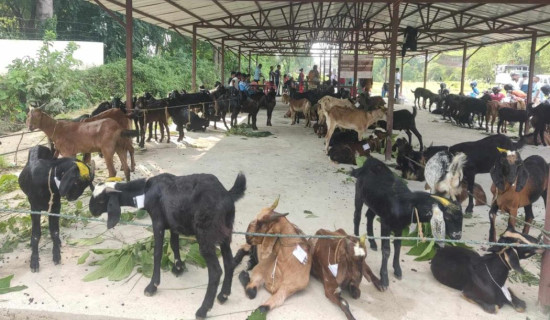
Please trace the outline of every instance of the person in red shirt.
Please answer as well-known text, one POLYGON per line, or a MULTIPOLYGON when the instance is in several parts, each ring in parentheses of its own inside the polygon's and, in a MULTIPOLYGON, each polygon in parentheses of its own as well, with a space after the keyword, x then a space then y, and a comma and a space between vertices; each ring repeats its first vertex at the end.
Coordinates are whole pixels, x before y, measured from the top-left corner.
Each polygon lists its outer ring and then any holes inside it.
POLYGON ((505 95, 499 91, 501 91, 501 88, 499 87, 493 87, 492 90, 493 93, 490 94, 492 100, 501 102, 500 101, 505 98, 505 95))

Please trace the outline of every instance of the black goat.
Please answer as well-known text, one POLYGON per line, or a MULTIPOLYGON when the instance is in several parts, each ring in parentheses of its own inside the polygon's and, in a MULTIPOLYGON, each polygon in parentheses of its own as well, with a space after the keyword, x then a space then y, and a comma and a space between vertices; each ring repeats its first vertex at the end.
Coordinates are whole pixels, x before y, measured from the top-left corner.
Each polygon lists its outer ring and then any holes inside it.
POLYGON ((414 102, 414 107, 420 107, 420 100, 422 97, 423 101, 423 108, 426 109, 426 103, 429 99, 429 111, 431 111, 431 106, 439 97, 439 95, 433 93, 429 90, 421 87, 417 87, 414 91, 411 90, 415 97, 414 102))
MULTIPOLYGON (((43 211, 60 214, 62 196, 71 202, 79 198, 87 187, 93 188, 92 182, 94 175, 94 170, 89 168, 86 164, 77 160, 70 158, 53 159, 53 153, 49 148, 40 145, 30 148, 28 155, 28 160, 18 179, 21 190, 26 194, 31 207, 31 211, 43 211)), ((38 245, 41 235, 41 215, 31 214, 32 225, 31 246, 32 251, 30 264, 31 272, 39 272, 39 258, 38 245)), ((56 265, 60 263, 60 258, 59 217, 48 216, 50 234, 53 244, 53 261, 56 265)))
POLYGON ((189 132, 191 130, 196 131, 200 130, 204 132, 209 125, 209 121, 200 117, 190 109, 194 105, 199 105, 200 107, 204 107, 205 110, 210 107, 212 100, 211 96, 207 92, 202 92, 190 94, 181 94, 177 91, 173 91, 167 100, 168 104, 168 108, 167 111, 176 125, 179 134, 177 142, 183 141, 184 135, 184 127, 185 125, 189 132))
POLYGON ((179 257, 179 233, 186 235, 195 235, 199 246, 200 252, 207 264, 209 279, 205 297, 201 306, 196 313, 197 319, 204 319, 208 310, 213 307, 214 299, 222 272, 216 253, 216 245, 220 245, 221 253, 223 258, 225 274, 221 291, 217 298, 220 303, 225 303, 230 293, 234 267, 230 245, 235 215, 234 202, 243 197, 246 187, 246 179, 243 174, 239 174, 232 188, 228 192, 216 177, 210 174, 196 174, 178 177, 171 174, 161 174, 146 180, 142 179, 129 182, 98 186, 90 200, 90 211, 96 217, 108 211, 108 228, 114 227, 120 218, 120 206, 137 206, 141 197, 144 209, 148 211, 152 221, 154 236, 154 269, 150 284, 145 289, 145 295, 150 296, 154 295, 160 282, 160 271, 165 229, 171 229, 170 245, 174 253, 175 264, 172 272, 179 276, 184 270, 184 264, 179 257))
MULTIPOLYGON (((523 161, 520 155, 517 151, 500 150, 500 155, 490 172, 493 183, 491 190, 493 194, 493 201, 489 215, 491 223, 489 237, 490 241, 495 241, 496 237, 495 222, 497 210, 500 209, 510 214, 508 226, 514 228, 516 223, 516 219, 519 207, 524 207, 525 213, 525 221, 530 224, 534 218, 532 208, 532 204, 542 196, 546 207, 546 191, 548 183, 548 165, 544 159, 536 154, 528 157, 523 161)), ((530 225, 524 224, 523 233, 529 234, 530 225)))
POLYGON ((259 102, 247 96, 245 92, 241 91, 239 95, 239 102, 236 107, 232 110, 231 119, 231 126, 237 126, 237 117, 240 112, 248 113, 248 123, 249 125, 252 119, 252 130, 258 130, 256 123, 257 121, 257 115, 259 111, 259 102))
POLYGON ((271 120, 272 116, 272 113, 276 104, 276 93, 275 91, 272 87, 265 97, 265 106, 267 110, 267 119, 266 126, 272 126, 271 120))
MULTIPOLYGON (((223 122, 226 129, 229 130, 229 127, 227 126, 225 118, 228 112, 239 108, 240 94, 238 90, 233 87, 231 87, 228 89, 222 86, 220 86, 213 94, 218 115, 223 122)), ((216 127, 217 118, 214 122, 216 127)))
POLYGON ((98 115, 100 113, 110 109, 113 107, 112 103, 107 101, 103 101, 105 102, 100 103, 97 108, 93 110, 90 116, 91 117, 98 115))
POLYGON ((467 185, 469 201, 465 213, 472 213, 474 204, 473 199, 473 191, 475 180, 475 175, 479 173, 488 173, 499 156, 498 148, 510 150, 515 150, 521 147, 521 145, 515 144, 507 137, 503 135, 495 135, 471 142, 465 142, 453 145, 449 148, 449 152, 454 155, 460 152, 466 153, 467 161, 463 168, 463 175, 467 185))
POLYGON ((393 130, 398 131, 404 130, 408 136, 409 144, 412 145, 412 139, 411 130, 413 132, 419 141, 420 147, 419 151, 423 151, 423 146, 422 137, 416 127, 415 119, 417 114, 417 108, 413 107, 413 111, 412 113, 407 110, 402 110, 394 111, 393 116, 393 130))
POLYGON ((395 143, 392 147, 393 152, 397 151, 397 157, 396 161, 397 165, 396 169, 402 171, 402 178, 410 180, 424 181, 424 171, 423 156, 422 152, 414 151, 411 145, 407 142, 405 138, 398 138, 395 143))
POLYGON ((369 143, 365 140, 359 141, 356 131, 348 130, 343 131, 338 128, 331 137, 329 144, 330 147, 328 155, 331 160, 338 163, 349 164, 356 164, 356 155, 362 156, 366 156, 368 152, 365 152, 371 148, 366 146, 369 143))
MULTIPOLYGON (((518 110, 510 108, 500 108, 498 111, 499 119, 497 127, 497 133, 500 134, 500 130, 503 125, 504 121, 513 122, 519 122, 519 138, 523 137, 523 129, 525 122, 529 119, 527 110, 518 110)), ((507 131, 505 126, 503 127, 505 133, 507 131)))
POLYGON ((474 114, 478 116, 478 123, 480 128, 482 128, 484 120, 487 110, 487 102, 491 101, 491 97, 487 92, 480 98, 466 97, 462 99, 461 104, 462 104, 457 119, 468 119, 468 125, 471 126, 470 118, 471 120, 474 114))
MULTIPOLYGON (((414 219, 417 223, 426 222, 431 222, 433 230, 438 230, 446 234, 452 239, 460 239, 462 227, 462 214, 459 206, 443 198, 433 196, 425 192, 411 192, 400 178, 396 177, 388 167, 380 160, 370 157, 361 168, 353 170, 351 175, 357 178, 355 194, 354 234, 358 236, 363 204, 367 205, 367 232, 369 236, 373 236, 373 222, 376 215, 380 216, 381 226, 381 236, 390 236, 391 231, 396 236, 401 236, 403 229, 409 225, 414 219)), ((380 276, 383 288, 387 288, 389 284, 387 265, 387 261, 390 255, 390 240, 382 240, 382 261, 380 276)), ((401 245, 401 240, 394 240, 394 257, 393 261, 394 273, 398 279, 401 279, 402 273, 399 261, 399 257, 401 245)), ((371 249, 376 250, 376 241, 369 239, 371 249)))
MULTIPOLYGON (((464 297, 482 307, 487 313, 495 313, 505 304, 510 304, 517 312, 525 312, 526 304, 504 285, 511 269, 523 274, 524 270, 520 267, 520 259, 525 259, 537 253, 541 253, 545 250, 528 247, 493 246, 489 248, 489 253, 483 256, 470 249, 452 246, 448 246, 438 250, 431 262, 431 271, 435 278, 444 285, 461 291, 464 297)), ((510 228, 499 238, 499 243, 530 244, 536 244, 538 240, 528 235, 519 233, 510 228)))
POLYGON ((538 136, 541 140, 544 147, 546 144, 544 137, 544 133, 546 129, 547 124, 550 124, 550 101, 546 100, 535 108, 532 107, 533 103, 529 103, 527 106, 528 115, 534 117, 532 118, 537 120, 533 122, 535 126, 534 131, 534 140, 535 146, 538 146, 538 136))

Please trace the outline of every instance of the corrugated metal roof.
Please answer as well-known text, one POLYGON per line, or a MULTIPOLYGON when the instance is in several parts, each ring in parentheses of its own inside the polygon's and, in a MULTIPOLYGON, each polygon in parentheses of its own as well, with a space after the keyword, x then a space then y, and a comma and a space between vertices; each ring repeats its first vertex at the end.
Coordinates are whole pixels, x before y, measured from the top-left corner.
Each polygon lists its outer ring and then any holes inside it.
MULTIPOLYGON (((360 29, 360 50, 386 54, 389 46, 391 33, 389 4, 384 2, 370 2, 260 1, 196 0, 133 0, 133 17, 169 29, 176 30, 183 34, 191 35, 193 25, 197 26, 199 39, 218 45, 225 41, 226 46, 232 48, 242 47, 242 52, 286 52, 305 53, 313 42, 343 42, 343 48, 351 48, 355 30, 360 29), (355 27, 358 20, 362 27, 355 27)), ((477 3, 456 2, 452 3, 431 1, 424 3, 402 1, 400 8, 400 29, 410 26, 419 29, 418 50, 434 52, 462 48, 466 43, 469 47, 530 38, 534 31, 541 37, 550 36, 550 4, 536 1, 521 3, 486 3, 470 0, 477 3)), ((124 14, 125 0, 98 0, 109 9, 124 14)))

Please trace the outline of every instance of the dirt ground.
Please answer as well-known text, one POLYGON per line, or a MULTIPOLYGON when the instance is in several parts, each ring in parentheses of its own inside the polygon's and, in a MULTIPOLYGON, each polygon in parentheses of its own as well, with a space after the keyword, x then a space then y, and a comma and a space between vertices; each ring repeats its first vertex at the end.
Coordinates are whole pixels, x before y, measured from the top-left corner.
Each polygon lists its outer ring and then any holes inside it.
MULTIPOLYGON (((236 203, 236 218, 234 230, 243 232, 262 207, 268 206, 280 195, 279 212, 290 212, 289 219, 309 235, 321 228, 353 230, 353 217, 354 182, 337 170, 341 168, 348 170, 353 166, 333 164, 323 153, 323 141, 302 124, 291 126, 289 119, 282 118, 287 106, 278 103, 273 116, 273 127, 265 127, 266 113, 261 109, 258 121, 260 130, 269 130, 275 135, 264 138, 246 138, 239 136, 226 136, 223 130, 210 128, 204 133, 186 133, 189 146, 172 143, 147 143, 147 150, 136 153, 137 170, 133 178, 167 172, 179 175, 195 173, 211 173, 217 176, 226 188, 230 188, 240 170, 247 176, 246 196, 236 203), (309 219, 303 210, 308 210, 318 217, 309 219)), ((178 278, 167 272, 162 272, 161 283, 155 296, 147 298, 142 292, 150 280, 138 274, 127 280, 112 282, 105 279, 83 283, 82 278, 95 268, 87 264, 98 258, 92 254, 85 265, 77 265, 77 259, 91 247, 77 247, 66 244, 66 238, 93 237, 105 231, 105 224, 91 223, 84 227, 80 224, 62 230, 62 263, 55 267, 51 260, 51 243, 47 234, 43 234, 41 242, 41 264, 39 273, 31 273, 29 267, 30 249, 24 244, 0 261, 0 277, 15 273, 12 285, 27 285, 29 289, 0 296, 0 319, 192 319, 204 296, 207 280, 207 270, 188 265, 188 271, 178 278)), ((486 314, 481 308, 461 298, 461 293, 442 285, 431 276, 428 262, 415 262, 404 247, 401 253, 403 280, 396 280, 390 266, 390 288, 385 292, 378 292, 372 284, 362 281, 362 296, 357 301, 344 294, 350 304, 350 309, 357 319, 493 319, 549 319, 536 306, 538 287, 508 282, 508 286, 527 303, 527 313, 516 313, 511 306, 504 306, 496 316, 486 314)), ((270 312, 268 319, 346 319, 340 309, 325 298, 322 283, 312 278, 307 289, 287 299, 284 305, 270 312)), ((458 142, 476 140, 486 136, 484 132, 457 127, 441 121, 439 117, 420 110, 417 117, 417 124, 426 145, 450 145, 458 142)), ((235 270, 232 294, 223 306, 217 302, 208 314, 209 318, 224 319, 244 319, 270 295, 262 288, 254 300, 247 299, 237 277, 244 265, 235 270)), ((488 207, 477 206, 473 218, 464 220, 463 239, 484 240, 488 238, 488 207)), ((142 227, 120 225, 104 234, 130 243, 151 235, 142 227)), ((523 157, 538 153, 550 160, 550 148, 526 146, 521 153, 523 157)), ((367 257, 368 265, 378 274, 382 253, 369 250, 367 257)), ((487 173, 476 177, 490 198, 490 178, 487 173)), ((535 220, 543 221, 544 207, 540 199, 534 206, 535 220)), ((538 275, 540 271, 535 259, 522 262, 523 267, 538 275)), ((0 152, 12 150, 19 138, 15 137, 2 144, 0 152)), ((232 247, 234 253, 244 241, 244 236, 234 235, 232 247)), ((120 241, 107 240, 95 248, 120 247, 120 241)), ((409 181, 408 186, 414 190, 423 190, 424 182, 409 181)), ((506 219, 502 215, 498 220, 498 232, 505 231, 506 219)), ((365 218, 362 218, 361 232, 366 232, 365 218)), ((107 174, 103 171, 95 180, 100 181, 107 174)), ((27 155, 24 151, 17 156, 24 161, 27 155)), ((375 222, 375 234, 379 236, 379 224, 375 222)), ((480 253, 486 248, 475 247, 480 253)), ((150 222, 148 218, 139 222, 150 222)))

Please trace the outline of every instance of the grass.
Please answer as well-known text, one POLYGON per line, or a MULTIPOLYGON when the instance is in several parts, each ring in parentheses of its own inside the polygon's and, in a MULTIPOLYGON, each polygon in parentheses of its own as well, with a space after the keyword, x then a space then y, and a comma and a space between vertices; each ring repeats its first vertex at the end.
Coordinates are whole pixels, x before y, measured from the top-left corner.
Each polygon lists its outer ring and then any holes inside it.
POLYGON ((7 162, 3 156, 0 156, 0 169, 6 169, 10 167, 9 163, 7 162))

